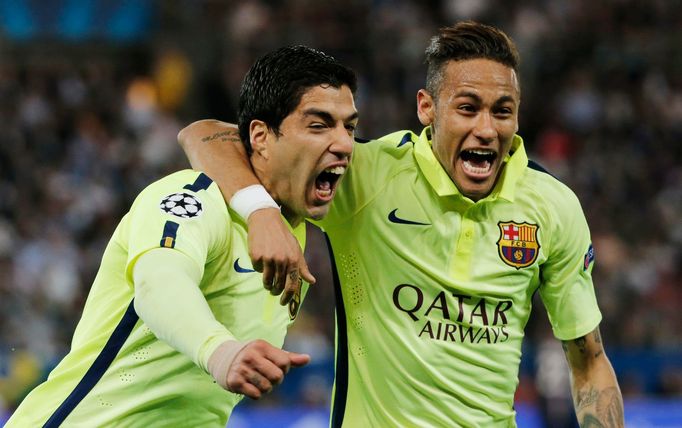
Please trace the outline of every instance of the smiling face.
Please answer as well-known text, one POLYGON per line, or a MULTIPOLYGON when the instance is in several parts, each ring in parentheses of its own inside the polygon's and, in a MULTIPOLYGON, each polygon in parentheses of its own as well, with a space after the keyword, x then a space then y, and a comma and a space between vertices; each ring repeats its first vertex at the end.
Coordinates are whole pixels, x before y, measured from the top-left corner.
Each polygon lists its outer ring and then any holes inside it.
POLYGON ((250 127, 251 142, 254 150, 251 159, 256 174, 276 201, 282 205, 282 212, 293 227, 304 218, 319 219, 326 215, 339 183, 348 166, 353 147, 353 137, 358 118, 351 89, 345 85, 338 88, 328 85, 318 85, 309 89, 302 95, 300 103, 281 123, 278 134, 261 121, 253 120, 250 127))
POLYGON ((514 135, 518 129, 518 111, 520 100, 520 92, 516 74, 513 69, 498 62, 486 59, 468 59, 456 61, 450 61, 443 65, 443 77, 437 94, 433 96, 423 89, 417 95, 419 119, 423 125, 432 127, 432 147, 435 155, 461 193, 476 202, 491 192, 502 169, 504 159, 509 153, 514 135))

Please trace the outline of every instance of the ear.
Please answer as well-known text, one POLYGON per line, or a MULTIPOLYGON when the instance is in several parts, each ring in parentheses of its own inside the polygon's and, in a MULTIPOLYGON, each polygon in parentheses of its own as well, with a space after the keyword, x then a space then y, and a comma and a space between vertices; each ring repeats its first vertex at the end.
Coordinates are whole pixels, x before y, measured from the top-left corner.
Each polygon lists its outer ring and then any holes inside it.
POLYGON ((433 99, 431 95, 424 89, 420 89, 417 94, 418 117, 422 125, 427 126, 432 124, 434 120, 435 114, 435 104, 433 99))
POLYGON ((260 120, 251 120, 249 127, 249 131, 251 146, 254 154, 257 154, 267 160, 269 156, 268 149, 268 139, 270 132, 270 130, 266 123, 260 120))

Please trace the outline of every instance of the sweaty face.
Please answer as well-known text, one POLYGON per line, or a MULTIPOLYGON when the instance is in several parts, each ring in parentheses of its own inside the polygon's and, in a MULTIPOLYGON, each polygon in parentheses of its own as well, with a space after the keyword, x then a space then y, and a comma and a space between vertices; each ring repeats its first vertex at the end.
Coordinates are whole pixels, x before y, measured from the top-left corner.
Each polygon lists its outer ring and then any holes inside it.
POLYGON ((269 130, 267 141, 267 186, 275 199, 281 204, 283 213, 291 223, 296 223, 304 218, 318 219, 326 215, 339 183, 348 166, 353 147, 353 138, 358 116, 351 90, 346 86, 336 88, 326 85, 311 87, 302 97, 296 109, 284 119, 280 126, 279 135, 269 130))
POLYGON ((451 61, 444 66, 444 73, 439 92, 435 98, 423 89, 418 92, 418 115, 423 125, 432 125, 432 148, 437 158, 462 194, 476 201, 486 196, 492 191, 511 146, 514 135, 518 129, 518 111, 520 100, 520 93, 516 74, 513 69, 494 61, 485 59, 451 61))

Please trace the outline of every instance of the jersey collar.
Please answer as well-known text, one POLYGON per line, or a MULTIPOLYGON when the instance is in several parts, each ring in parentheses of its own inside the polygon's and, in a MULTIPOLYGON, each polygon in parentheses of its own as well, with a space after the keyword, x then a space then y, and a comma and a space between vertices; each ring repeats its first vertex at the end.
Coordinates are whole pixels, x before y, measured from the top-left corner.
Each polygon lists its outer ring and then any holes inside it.
MULTIPOLYGON (((457 196, 472 203, 470 199, 461 194, 449 176, 440 164, 431 148, 431 126, 424 128, 415 145, 415 158, 420 169, 432 187, 439 196, 457 196)), ((515 134, 510 153, 505 160, 505 164, 502 169, 501 176, 491 194, 480 201, 489 201, 502 198, 513 202, 517 182, 527 167, 528 161, 522 138, 515 134)))

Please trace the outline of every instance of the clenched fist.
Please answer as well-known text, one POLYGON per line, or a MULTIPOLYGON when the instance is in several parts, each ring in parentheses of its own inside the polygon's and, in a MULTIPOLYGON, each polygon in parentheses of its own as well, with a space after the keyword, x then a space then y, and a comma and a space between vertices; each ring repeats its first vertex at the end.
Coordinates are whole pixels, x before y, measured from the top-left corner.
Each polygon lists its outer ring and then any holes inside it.
POLYGON ((258 399, 265 393, 269 393, 275 385, 279 385, 291 367, 298 367, 306 365, 310 360, 309 355, 289 352, 275 347, 263 340, 258 339, 245 343, 234 341, 228 341, 219 346, 211 356, 208 362, 208 370, 221 387, 232 392, 242 394, 253 399, 258 399))

